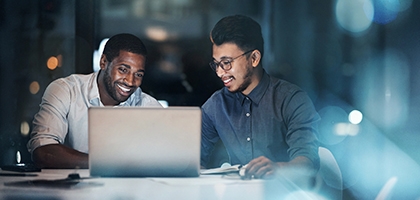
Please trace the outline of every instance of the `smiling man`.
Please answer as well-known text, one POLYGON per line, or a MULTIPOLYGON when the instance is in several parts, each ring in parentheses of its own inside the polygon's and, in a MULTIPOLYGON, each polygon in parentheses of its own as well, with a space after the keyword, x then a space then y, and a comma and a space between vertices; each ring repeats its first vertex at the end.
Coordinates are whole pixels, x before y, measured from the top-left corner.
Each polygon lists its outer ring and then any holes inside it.
POLYGON ((266 73, 262 65, 262 59, 264 52, 264 48, 260 25, 251 18, 240 15, 224 17, 217 23, 211 32, 210 38, 212 43, 213 59, 210 65, 224 84, 224 88, 215 92, 202 106, 202 128, 201 165, 205 168, 216 142, 221 139, 227 151, 231 164, 247 165, 245 172, 245 177, 270 178, 283 169, 301 169, 304 173, 314 174, 319 166, 317 130, 317 123, 320 119, 308 95, 297 86, 283 80, 272 77, 266 73))
POLYGON ((47 87, 42 99, 39 112, 35 115, 30 139, 27 146, 30 153, 35 164, 43 168, 88 168, 88 108, 95 106, 161 106, 157 100, 149 95, 143 92, 140 88, 145 71, 145 67, 147 51, 142 41, 134 35, 128 34, 119 34, 110 38, 106 44, 100 60, 100 69, 98 72, 86 75, 81 75, 77 74, 55 80, 47 87))

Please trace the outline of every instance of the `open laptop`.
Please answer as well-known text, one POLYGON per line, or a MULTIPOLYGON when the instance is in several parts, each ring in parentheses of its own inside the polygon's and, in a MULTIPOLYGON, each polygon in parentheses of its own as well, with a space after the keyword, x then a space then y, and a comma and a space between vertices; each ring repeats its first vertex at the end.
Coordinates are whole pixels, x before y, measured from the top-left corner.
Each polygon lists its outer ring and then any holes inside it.
POLYGON ((170 107, 166 108, 146 107, 91 107, 88 111, 89 149, 89 168, 91 176, 114 177, 199 177, 200 169, 201 116, 201 109, 198 107, 170 107))

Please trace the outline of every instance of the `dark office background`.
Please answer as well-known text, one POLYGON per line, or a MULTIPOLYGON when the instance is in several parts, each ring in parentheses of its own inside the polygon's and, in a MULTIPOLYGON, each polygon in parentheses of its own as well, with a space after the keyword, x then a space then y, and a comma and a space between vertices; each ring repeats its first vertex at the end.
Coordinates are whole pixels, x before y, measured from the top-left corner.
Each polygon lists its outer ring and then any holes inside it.
POLYGON ((267 0, 256 1, 252 0, 231 1, 221 0, 16 0, 0 0, 0 62, 1 68, 0 91, 0 165, 11 164, 18 162, 30 162, 30 157, 26 149, 32 118, 37 111, 44 90, 51 81, 74 73, 90 73, 102 39, 124 31, 135 34, 145 41, 150 53, 142 89, 158 99, 167 101, 170 106, 200 106, 214 91, 222 86, 207 64, 211 59, 211 46, 208 35, 213 25, 223 16, 234 14, 246 14, 261 23, 265 41, 265 54, 263 65, 269 74, 293 82, 308 92, 322 118, 320 125, 320 142, 333 152, 342 171, 344 184, 344 199, 374 199, 385 183, 393 177, 397 179, 392 195, 398 199, 416 199, 420 197, 418 188, 420 177, 420 114, 420 38, 420 2, 413 0, 325 0, 321 1, 267 0), (349 123, 349 116, 354 109, 363 114, 361 123, 349 123), (47 69, 48 59, 57 68, 47 69))

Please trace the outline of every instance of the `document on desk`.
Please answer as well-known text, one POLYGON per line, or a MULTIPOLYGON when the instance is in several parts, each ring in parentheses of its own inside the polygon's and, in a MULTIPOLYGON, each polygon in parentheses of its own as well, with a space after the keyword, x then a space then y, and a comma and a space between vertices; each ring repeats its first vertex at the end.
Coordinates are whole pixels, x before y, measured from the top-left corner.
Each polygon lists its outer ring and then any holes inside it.
POLYGON ((234 166, 225 167, 215 168, 203 170, 200 172, 202 175, 219 174, 223 174, 239 172, 242 167, 242 165, 232 165, 234 166))

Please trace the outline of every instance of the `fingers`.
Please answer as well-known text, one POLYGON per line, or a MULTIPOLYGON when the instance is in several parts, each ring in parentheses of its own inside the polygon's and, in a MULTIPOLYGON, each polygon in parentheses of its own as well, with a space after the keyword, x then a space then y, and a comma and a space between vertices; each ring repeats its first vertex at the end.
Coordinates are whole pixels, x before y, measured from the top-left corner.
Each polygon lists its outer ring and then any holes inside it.
POLYGON ((245 177, 248 178, 264 178, 264 179, 273 177, 275 170, 275 163, 265 157, 260 157, 251 161, 247 166, 245 172, 245 177))

